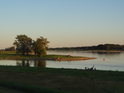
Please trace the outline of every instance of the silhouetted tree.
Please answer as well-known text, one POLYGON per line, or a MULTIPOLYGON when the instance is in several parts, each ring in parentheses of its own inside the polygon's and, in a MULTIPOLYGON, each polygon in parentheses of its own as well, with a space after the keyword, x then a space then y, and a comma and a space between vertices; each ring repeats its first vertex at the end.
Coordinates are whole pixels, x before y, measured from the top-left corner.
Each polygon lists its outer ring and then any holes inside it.
POLYGON ((46 50, 48 46, 49 41, 47 41, 47 38, 41 37, 39 39, 38 37, 36 41, 33 41, 33 49, 36 55, 41 56, 46 55, 46 50))
POLYGON ((32 43, 32 39, 29 37, 25 35, 17 35, 15 42, 13 43, 16 47, 16 51, 19 53, 22 53, 23 55, 27 54, 27 56, 30 51, 31 53, 32 43))

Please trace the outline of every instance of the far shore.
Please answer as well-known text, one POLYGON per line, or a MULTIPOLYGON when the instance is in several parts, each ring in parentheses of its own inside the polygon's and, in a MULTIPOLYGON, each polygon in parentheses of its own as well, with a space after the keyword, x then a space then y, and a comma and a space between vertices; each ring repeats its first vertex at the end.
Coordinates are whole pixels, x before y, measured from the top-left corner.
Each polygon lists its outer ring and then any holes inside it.
POLYGON ((120 50, 89 50, 94 53, 96 52, 109 53, 117 53, 124 52, 124 51, 120 50))
POLYGON ((78 49, 66 50, 62 49, 58 50, 54 49, 56 50, 48 50, 51 51, 85 51, 95 53, 119 53, 124 52, 123 50, 86 50, 78 49))

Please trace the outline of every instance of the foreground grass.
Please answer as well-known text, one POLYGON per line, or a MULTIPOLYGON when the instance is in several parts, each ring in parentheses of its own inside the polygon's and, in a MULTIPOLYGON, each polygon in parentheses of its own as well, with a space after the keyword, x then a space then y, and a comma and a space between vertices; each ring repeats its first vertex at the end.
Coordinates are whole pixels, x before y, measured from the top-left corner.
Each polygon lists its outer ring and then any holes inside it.
POLYGON ((0 87, 0 93, 25 93, 25 92, 17 90, 4 87, 0 87))
POLYGON ((34 93, 124 93, 124 87, 123 89, 124 83, 124 72, 120 72, 114 71, 116 72, 108 71, 92 71, 82 70, 70 69, 72 70, 66 69, 57 69, 43 68, 39 68, 21 67, 8 67, 0 66, 0 87, 7 88, 13 91, 15 88, 17 92, 34 93))

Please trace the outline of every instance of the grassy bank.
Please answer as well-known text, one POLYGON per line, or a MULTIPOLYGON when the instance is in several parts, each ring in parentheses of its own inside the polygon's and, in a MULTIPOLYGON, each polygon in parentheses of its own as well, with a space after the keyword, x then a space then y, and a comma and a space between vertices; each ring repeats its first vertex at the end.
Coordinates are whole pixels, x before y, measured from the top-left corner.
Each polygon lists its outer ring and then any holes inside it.
POLYGON ((0 54, 0 60, 20 60, 24 59, 29 60, 38 60, 36 59, 41 60, 51 60, 64 61, 68 61, 79 60, 83 60, 94 59, 96 58, 86 57, 75 56, 65 55, 47 55, 39 57, 40 56, 33 55, 29 54, 31 55, 24 55, 16 54, 16 52, 12 51, 1 51, 0 54))
POLYGON ((12 91, 16 89, 17 93, 19 92, 34 93, 124 93, 124 87, 123 89, 124 83, 124 72, 110 71, 90 71, 86 70, 66 69, 53 69, 39 68, 21 67, 8 67, 0 66, 0 87, 4 88, 8 88, 11 92, 12 89, 12 91))

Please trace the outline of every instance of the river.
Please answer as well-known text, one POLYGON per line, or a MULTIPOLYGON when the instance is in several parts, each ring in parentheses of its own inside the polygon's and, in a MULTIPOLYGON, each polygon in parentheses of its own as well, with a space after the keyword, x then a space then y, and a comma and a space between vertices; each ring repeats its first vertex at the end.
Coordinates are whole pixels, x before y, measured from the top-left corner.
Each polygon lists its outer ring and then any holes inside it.
POLYGON ((46 61, 40 60, 42 61, 38 61, 34 60, 36 61, 23 60, 19 61, 18 59, 18 61, 14 60, 0 60, 0 65, 11 66, 23 66, 38 67, 55 68, 60 68, 77 69, 83 69, 87 67, 88 68, 90 68, 94 66, 97 70, 105 70, 120 71, 124 71, 124 52, 118 53, 93 53, 86 51, 48 51, 48 54, 55 54, 68 55, 77 56, 92 57, 96 57, 96 59, 88 60, 72 61, 49 61, 51 60, 46 61))

